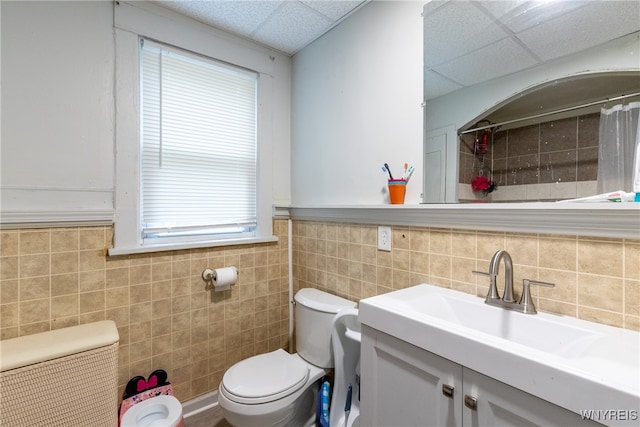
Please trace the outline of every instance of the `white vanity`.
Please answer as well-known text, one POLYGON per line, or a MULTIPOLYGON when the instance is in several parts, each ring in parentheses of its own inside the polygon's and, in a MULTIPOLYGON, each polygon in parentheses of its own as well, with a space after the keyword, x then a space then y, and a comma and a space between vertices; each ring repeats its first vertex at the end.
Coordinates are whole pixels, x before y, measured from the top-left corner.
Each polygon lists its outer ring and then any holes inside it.
POLYGON ((637 426, 640 420, 640 336, 638 332, 616 328, 572 318, 544 313, 529 315, 485 304, 481 298, 455 291, 425 284, 361 300, 359 314, 362 325, 361 369, 361 426, 518 426, 529 425, 584 426, 600 424, 616 426, 637 426))

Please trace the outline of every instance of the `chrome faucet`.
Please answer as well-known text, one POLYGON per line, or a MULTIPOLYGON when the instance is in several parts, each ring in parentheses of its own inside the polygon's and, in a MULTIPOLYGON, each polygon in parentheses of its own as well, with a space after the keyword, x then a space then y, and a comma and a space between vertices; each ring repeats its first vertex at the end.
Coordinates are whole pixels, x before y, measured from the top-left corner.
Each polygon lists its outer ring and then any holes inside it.
MULTIPOLYGON (((490 262, 489 268, 490 286, 489 294, 495 291, 495 295, 499 300, 499 296, 497 293, 497 289, 496 280, 499 273, 499 268, 501 260, 504 259, 505 269, 505 279, 504 294, 501 300, 508 303, 515 303, 515 300, 513 296, 513 268, 512 259, 508 252, 504 250, 498 250, 493 256, 490 262)), ((486 296, 489 298, 490 294, 486 296)))
POLYGON ((510 310, 519 311, 526 314, 536 314, 537 311, 533 303, 530 291, 530 285, 536 285, 548 287, 554 287, 554 283, 549 283, 526 279, 523 280, 523 291, 520 300, 516 302, 513 289, 513 265, 511 257, 507 251, 503 250, 499 250, 493 256, 490 262, 488 274, 487 272, 473 271, 474 274, 488 276, 490 281, 489 290, 485 299, 486 304, 497 306, 510 310), (497 287, 497 277, 499 273, 499 268, 500 262, 504 259, 505 268, 505 279, 504 294, 501 299, 497 287))

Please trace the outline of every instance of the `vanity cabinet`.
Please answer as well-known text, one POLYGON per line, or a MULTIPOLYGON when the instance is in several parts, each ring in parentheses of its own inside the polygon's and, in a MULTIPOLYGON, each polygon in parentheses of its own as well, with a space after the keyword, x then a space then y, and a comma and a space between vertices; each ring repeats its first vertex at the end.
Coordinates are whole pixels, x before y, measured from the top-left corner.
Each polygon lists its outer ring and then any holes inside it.
POLYGON ((361 369, 361 403, 360 426, 436 426, 441 427, 466 426, 587 426, 600 424, 582 418, 577 414, 472 370, 380 331, 362 324, 361 369))

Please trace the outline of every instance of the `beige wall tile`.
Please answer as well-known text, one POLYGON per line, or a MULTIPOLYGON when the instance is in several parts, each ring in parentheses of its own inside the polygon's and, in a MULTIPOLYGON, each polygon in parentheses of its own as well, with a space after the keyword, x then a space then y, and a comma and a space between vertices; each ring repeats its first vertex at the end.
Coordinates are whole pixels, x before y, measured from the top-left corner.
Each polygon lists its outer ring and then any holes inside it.
POLYGON ((104 227, 100 227, 96 228, 83 228, 79 230, 79 250, 89 250, 96 249, 101 250, 105 248, 105 231, 104 227))
POLYGON ((623 327, 623 316, 619 313, 581 306, 578 309, 578 318, 586 320, 604 324, 616 327, 623 327))
POLYGON ((57 296, 75 293, 78 293, 79 289, 79 273, 68 273, 66 274, 53 274, 50 276, 51 284, 51 296, 57 296))
MULTIPOLYGON (((410 250, 413 252, 429 252, 430 244, 430 234, 428 229, 411 229, 410 240, 410 250)), ((373 245, 377 245, 376 241, 373 245)))
POLYGON ((33 300, 22 302, 20 304, 19 320, 21 325, 29 324, 39 322, 48 321, 50 317, 50 299, 40 299, 38 300, 33 300))
POLYGON ((4 256, 0 258, 0 280, 18 279, 19 271, 19 256, 4 256))
POLYGON ((20 292, 19 297, 21 301, 36 299, 49 298, 50 294, 50 276, 42 276, 38 277, 33 277, 20 280, 20 292))
POLYGON ((72 229, 51 229, 51 252, 58 252, 79 251, 79 228, 74 228, 72 229))
POLYGON ((77 272, 79 271, 79 265, 78 252, 74 251, 70 252, 55 252, 51 254, 51 274, 57 274, 77 272))
POLYGON ((0 304, 4 304, 11 303, 19 301, 19 293, 20 281, 16 279, 11 280, 4 280, 0 281, 0 304))
POLYGON ((476 245, 476 251, 478 259, 490 260, 495 253, 497 251, 505 248, 505 233, 478 233, 476 237, 477 240, 476 245))
POLYGON ((106 265, 105 258, 105 254, 104 250, 80 250, 79 253, 79 260, 78 265, 79 271, 104 270, 106 265))
POLYGON ((579 306, 595 308, 605 310, 621 312, 623 305, 623 280, 609 277, 584 274, 578 274, 578 302, 579 306))
POLYGON ((623 246, 616 242, 602 241, 578 240, 578 272, 584 273, 611 276, 622 277, 623 267, 623 246))
POLYGON ((640 281, 634 280, 624 280, 624 299, 625 303, 624 308, 624 313, 627 315, 636 316, 640 316, 640 281))
MULTIPOLYGON (((281 347, 288 348, 288 313, 286 232, 287 220, 274 221, 274 229, 281 237, 279 242, 238 248, 220 247, 201 250, 109 257, 104 252, 104 244, 111 241, 112 227, 92 227, 7 231, 0 232, 0 337, 6 338, 104 319, 115 320, 120 337, 119 389, 134 375, 147 375, 154 369, 165 366, 183 401, 217 388, 225 369, 242 358, 281 347), (241 270, 240 282, 230 291, 219 293, 204 290, 199 274, 206 266, 214 268, 237 264, 241 270), (20 253, 20 234, 29 233, 30 244, 22 250, 41 253, 20 253), (39 238, 50 234, 50 248, 39 238), (50 281, 49 295, 45 282, 50 281)), ((294 287, 317 287, 355 300, 420 283, 429 283, 485 297, 486 285, 466 271, 473 265, 480 270, 488 268, 488 261, 497 249, 508 248, 514 259, 516 277, 534 276, 542 280, 556 282, 557 288, 536 290, 538 309, 636 329, 640 310, 637 300, 640 271, 633 261, 640 242, 633 241, 585 239, 581 259, 586 260, 604 246, 606 254, 615 254, 622 246, 620 276, 596 275, 581 270, 578 278, 578 239, 571 236, 541 236, 513 233, 464 232, 444 229, 393 227, 394 244, 391 252, 377 251, 377 225, 293 221, 294 287), (617 276, 620 282, 606 282, 617 276), (536 253, 541 262, 535 265, 536 253)))
POLYGON ((8 231, 2 230, 0 233, 0 257, 15 256, 19 255, 19 231, 8 231))
POLYGON ((51 318, 53 319, 64 318, 70 316, 77 316, 79 313, 79 297, 76 293, 72 295, 67 295, 55 297, 51 298, 51 318))
POLYGON ((48 254, 22 255, 19 258, 20 278, 34 277, 41 276, 45 276, 50 274, 50 255, 48 254))
POLYGON ((624 278, 632 280, 640 280, 640 243, 626 240, 624 244, 624 278))
POLYGON ((540 238, 538 244, 539 268, 566 270, 567 271, 576 271, 577 267, 577 243, 576 239, 552 238, 540 238))
POLYGON ((536 267, 538 266, 538 240, 537 236, 531 235, 523 235, 507 233, 505 237, 505 248, 511 255, 514 265, 522 265, 536 267))
POLYGON ((452 254, 451 253, 452 238, 450 230, 432 229, 429 236, 430 242, 430 247, 429 251, 434 254, 448 255, 452 254))
POLYGON ((19 251, 20 255, 48 253, 50 253, 50 233, 48 229, 44 231, 20 231, 19 251))

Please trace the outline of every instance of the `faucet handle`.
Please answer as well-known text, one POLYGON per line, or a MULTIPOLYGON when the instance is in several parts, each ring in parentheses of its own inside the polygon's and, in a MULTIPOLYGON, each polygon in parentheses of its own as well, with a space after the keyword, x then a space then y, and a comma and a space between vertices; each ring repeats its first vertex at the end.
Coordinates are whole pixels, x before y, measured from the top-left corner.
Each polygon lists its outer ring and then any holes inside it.
POLYGON ((531 297, 530 289, 530 285, 549 287, 555 287, 554 283, 545 282, 527 279, 523 279, 523 290, 519 305, 521 304, 522 312, 526 314, 536 314, 537 311, 531 297))
POLYGON ((478 275, 486 276, 490 278, 490 285, 488 293, 486 297, 485 301, 489 300, 493 300, 500 299, 500 296, 497 289, 496 282, 496 276, 488 272, 484 272, 473 270, 472 269, 472 273, 478 275))
POLYGON ((472 273, 477 275, 481 275, 485 276, 490 277, 490 273, 486 272, 479 271, 473 270, 472 273))

